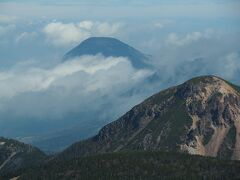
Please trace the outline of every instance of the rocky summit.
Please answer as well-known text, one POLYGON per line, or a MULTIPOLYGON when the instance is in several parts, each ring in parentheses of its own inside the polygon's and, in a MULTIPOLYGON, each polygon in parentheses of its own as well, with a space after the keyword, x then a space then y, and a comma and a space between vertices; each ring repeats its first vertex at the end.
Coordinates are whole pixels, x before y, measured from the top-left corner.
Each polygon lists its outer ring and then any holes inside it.
POLYGON ((178 86, 167 89, 150 97, 140 104, 134 107, 128 112, 117 120, 103 127, 96 136, 83 141, 77 142, 58 155, 57 157, 61 159, 66 159, 108 152, 113 152, 131 150, 158 150, 184 152, 197 155, 219 157, 225 159, 229 159, 240 160, 240 92, 238 87, 218 77, 212 76, 202 76, 190 80, 178 86))

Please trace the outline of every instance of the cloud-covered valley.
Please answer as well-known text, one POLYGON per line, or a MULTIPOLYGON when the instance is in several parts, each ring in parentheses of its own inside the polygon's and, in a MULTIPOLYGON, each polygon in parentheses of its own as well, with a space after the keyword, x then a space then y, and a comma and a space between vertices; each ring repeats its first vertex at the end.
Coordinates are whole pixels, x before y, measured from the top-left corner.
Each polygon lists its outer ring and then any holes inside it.
MULTIPOLYGON (((24 65, 18 64, 4 71, 0 71, 0 86, 1 90, 0 97, 1 101, 0 105, 1 125, 1 130, 7 134, 12 134, 12 122, 25 123, 31 118, 33 127, 36 120, 46 124, 56 123, 56 126, 49 128, 56 130, 64 124, 68 124, 67 128, 72 127, 71 121, 79 124, 85 120, 90 124, 100 120, 104 122, 109 121, 112 116, 117 116, 131 106, 139 101, 142 97, 146 95, 146 90, 140 91, 134 96, 127 92, 141 86, 148 77, 152 75, 152 70, 146 69, 135 69, 127 58, 123 57, 105 57, 99 54, 95 56, 84 56, 66 61, 55 66, 46 68, 39 68, 33 63, 24 65), (95 113, 103 111, 98 118, 94 118, 95 113), (111 111, 105 112, 107 105, 111 105, 111 111), (85 116, 86 112, 91 112, 89 116, 94 115, 90 117, 85 116)), ((47 128, 45 132, 49 130, 47 128)), ((21 134, 19 130, 19 135, 21 134)))

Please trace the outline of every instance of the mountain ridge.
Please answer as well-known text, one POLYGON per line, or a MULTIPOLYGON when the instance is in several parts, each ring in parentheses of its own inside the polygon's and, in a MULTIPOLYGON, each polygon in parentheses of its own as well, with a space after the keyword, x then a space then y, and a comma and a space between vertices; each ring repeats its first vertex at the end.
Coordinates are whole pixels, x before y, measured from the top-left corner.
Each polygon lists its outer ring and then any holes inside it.
POLYGON ((103 127, 96 136, 74 144, 61 153, 57 158, 63 158, 78 157, 101 153, 122 151, 123 150, 158 150, 186 152, 190 154, 196 154, 204 156, 216 156, 228 159, 240 159, 239 142, 240 142, 238 134, 240 130, 239 122, 237 119, 240 115, 240 96, 237 87, 216 76, 201 76, 190 80, 180 85, 165 90, 152 96, 133 108, 128 112, 117 120, 103 127))
POLYGON ((223 79, 216 76, 201 76, 189 80, 177 86, 171 87, 153 95, 134 107, 129 111, 118 119, 107 125, 102 128, 97 135, 82 141, 75 143, 60 153, 53 156, 49 156, 48 160, 38 166, 27 167, 14 172, 9 172, 8 177, 16 177, 22 179, 95 179, 98 177, 113 179, 145 178, 150 177, 161 177, 172 178, 181 177, 185 179, 192 178, 228 178, 230 174, 233 178, 239 179, 240 175, 238 171, 240 162, 231 160, 240 160, 240 143, 239 139, 240 107, 240 94, 239 87, 223 79))

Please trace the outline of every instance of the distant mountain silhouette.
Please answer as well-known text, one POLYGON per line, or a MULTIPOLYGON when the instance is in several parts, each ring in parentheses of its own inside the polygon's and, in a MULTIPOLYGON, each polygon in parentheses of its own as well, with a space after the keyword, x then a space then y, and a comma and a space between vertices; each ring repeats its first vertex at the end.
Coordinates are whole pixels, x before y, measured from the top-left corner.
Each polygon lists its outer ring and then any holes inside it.
POLYGON ((68 52, 64 57, 64 61, 68 60, 68 59, 85 55, 94 55, 101 54, 105 56, 106 57, 111 57, 109 56, 116 57, 127 57, 135 68, 144 68, 147 66, 146 62, 148 58, 147 56, 134 48, 124 43, 117 39, 109 37, 92 37, 85 40, 80 44, 68 52))

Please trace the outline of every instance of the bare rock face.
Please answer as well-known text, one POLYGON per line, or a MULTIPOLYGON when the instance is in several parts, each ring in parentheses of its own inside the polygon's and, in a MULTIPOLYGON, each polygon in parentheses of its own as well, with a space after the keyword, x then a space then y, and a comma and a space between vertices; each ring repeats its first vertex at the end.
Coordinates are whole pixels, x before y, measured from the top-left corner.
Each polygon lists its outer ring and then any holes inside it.
POLYGON ((197 154, 207 156, 223 156, 222 147, 226 142, 229 134, 234 132, 231 131, 236 131, 234 136, 235 140, 234 144, 227 144, 227 148, 226 150, 232 153, 232 159, 240 159, 240 151, 239 147, 240 141, 239 136, 240 128, 239 130, 240 118, 240 93, 232 86, 223 80, 219 78, 215 77, 207 77, 202 81, 196 83, 188 82, 191 84, 186 83, 181 91, 185 93, 180 94, 186 99, 186 107, 188 112, 192 119, 192 125, 189 129, 186 140, 186 143, 182 144, 181 148, 192 154, 197 154))
POLYGON ((70 158, 99 153, 112 152, 126 150, 152 150, 179 151, 206 156, 217 156, 223 158, 240 160, 240 94, 238 88, 222 79, 214 76, 205 76, 192 79, 176 87, 170 88, 152 96, 133 108, 128 112, 117 120, 107 125, 101 129, 97 135, 89 139, 73 144, 57 157, 61 158, 70 158))

